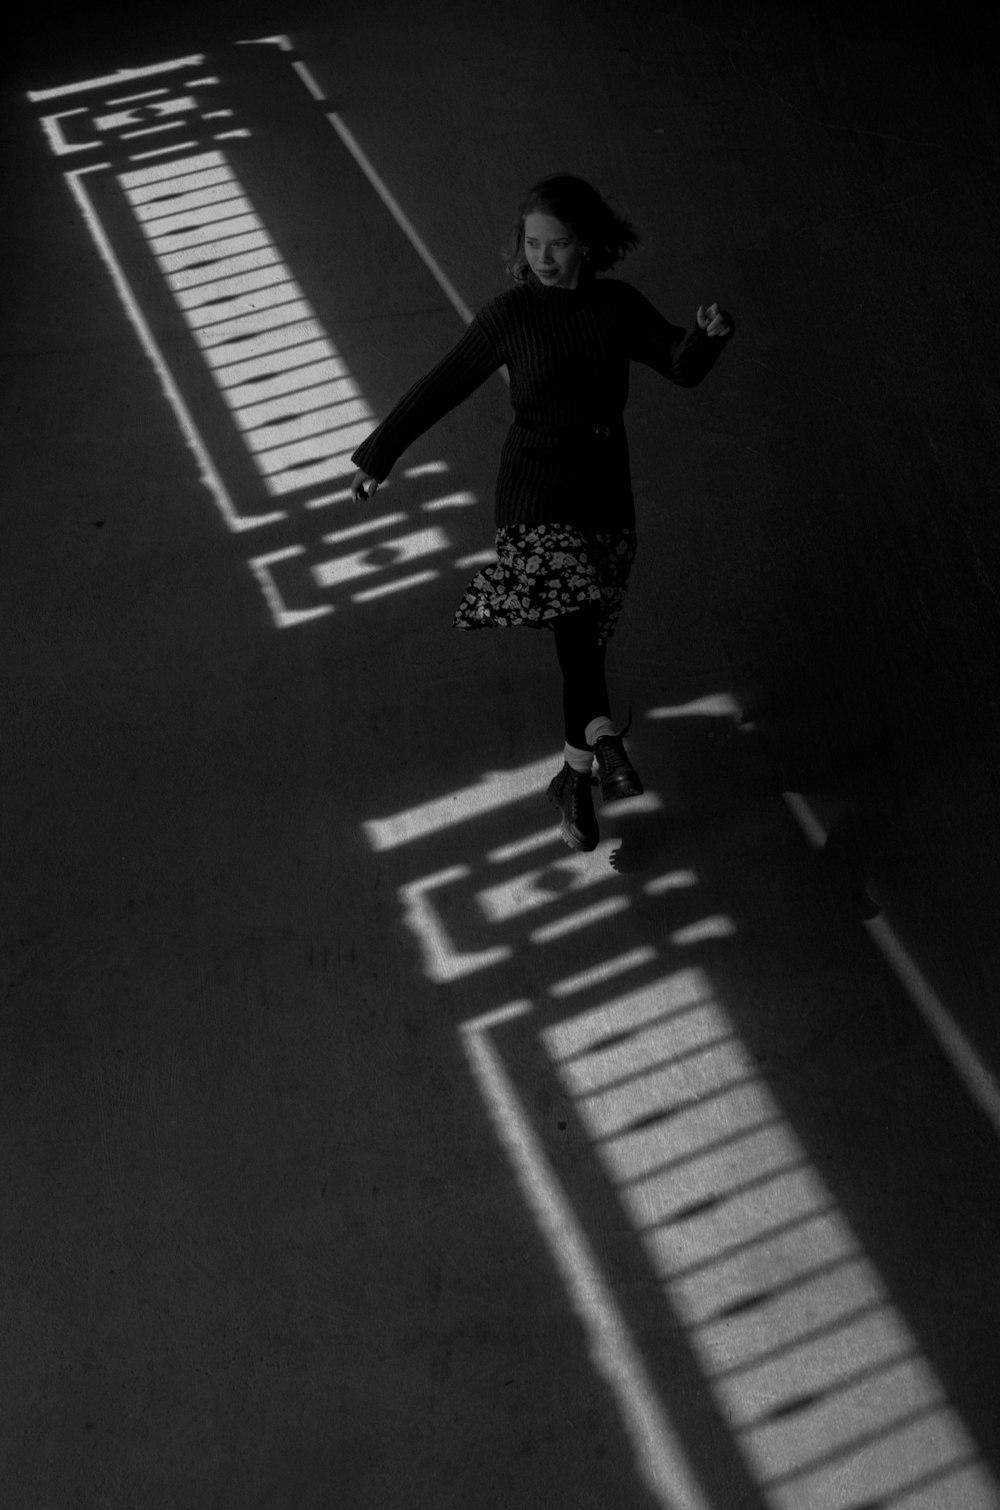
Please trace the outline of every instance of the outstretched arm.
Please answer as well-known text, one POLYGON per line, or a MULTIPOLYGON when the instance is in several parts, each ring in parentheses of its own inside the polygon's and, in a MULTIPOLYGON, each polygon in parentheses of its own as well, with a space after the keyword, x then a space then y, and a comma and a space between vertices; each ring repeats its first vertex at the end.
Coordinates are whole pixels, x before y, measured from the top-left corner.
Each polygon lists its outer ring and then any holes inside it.
POLYGON ((352 454, 352 459, 360 470, 351 483, 355 500, 373 497, 374 487, 386 477, 397 459, 417 438, 465 399, 502 365, 478 319, 474 319, 460 340, 442 360, 407 392, 390 413, 352 454))
POLYGON ((734 333, 735 323, 732 316, 715 303, 698 308, 695 325, 688 331, 665 320, 650 302, 633 289, 630 355, 679 385, 693 387, 705 377, 734 333))

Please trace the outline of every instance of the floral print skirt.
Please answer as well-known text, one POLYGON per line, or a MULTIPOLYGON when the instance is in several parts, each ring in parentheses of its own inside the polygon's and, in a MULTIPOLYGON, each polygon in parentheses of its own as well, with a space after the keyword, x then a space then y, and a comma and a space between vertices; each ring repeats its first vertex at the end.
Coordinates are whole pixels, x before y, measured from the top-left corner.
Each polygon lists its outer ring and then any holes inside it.
POLYGON ((611 638, 621 612, 629 575, 636 552, 636 533, 631 528, 599 533, 583 532, 561 524, 500 526, 496 538, 497 561, 473 577, 454 615, 455 629, 522 626, 552 628, 557 618, 591 605, 600 605, 599 638, 602 643, 611 638))

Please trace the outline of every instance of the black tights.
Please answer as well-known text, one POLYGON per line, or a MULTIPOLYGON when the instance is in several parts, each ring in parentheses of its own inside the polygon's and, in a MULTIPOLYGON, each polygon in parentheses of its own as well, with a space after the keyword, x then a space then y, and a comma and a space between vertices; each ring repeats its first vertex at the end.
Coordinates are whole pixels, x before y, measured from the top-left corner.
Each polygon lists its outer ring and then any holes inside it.
POLYGON ((563 677, 563 699, 566 742, 579 749, 587 748, 585 729, 591 721, 600 716, 610 716, 610 704, 605 672, 605 645, 598 640, 600 610, 582 609, 560 617, 554 627, 557 654, 563 677))

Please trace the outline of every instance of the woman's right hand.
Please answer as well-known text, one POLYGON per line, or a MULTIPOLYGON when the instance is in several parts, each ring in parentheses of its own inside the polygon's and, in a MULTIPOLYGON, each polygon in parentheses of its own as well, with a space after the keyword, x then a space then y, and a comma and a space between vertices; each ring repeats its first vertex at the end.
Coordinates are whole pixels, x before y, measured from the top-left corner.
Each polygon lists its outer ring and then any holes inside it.
POLYGON ((370 501, 374 496, 379 486, 378 482, 360 469, 354 476, 351 483, 351 490, 352 498, 355 503, 370 501))

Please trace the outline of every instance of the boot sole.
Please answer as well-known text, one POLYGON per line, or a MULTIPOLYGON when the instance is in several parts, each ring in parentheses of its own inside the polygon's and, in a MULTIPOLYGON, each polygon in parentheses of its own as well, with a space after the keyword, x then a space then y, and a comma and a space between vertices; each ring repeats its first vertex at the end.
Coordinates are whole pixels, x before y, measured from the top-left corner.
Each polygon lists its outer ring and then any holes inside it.
POLYGON ((591 852, 597 848, 599 843, 599 838, 588 843, 574 835, 564 820, 560 826, 559 834, 563 842, 572 850, 579 852, 591 852))
MULTIPOLYGON (((599 843, 599 833, 594 836, 593 842, 588 842, 584 837, 574 834, 564 815, 560 821, 559 834, 563 842, 571 849, 578 852, 591 852, 596 849, 599 843)), ((557 796, 549 789, 546 795, 551 805, 561 812, 557 796)))
POLYGON ((625 778, 615 783, 609 784, 607 788, 601 786, 601 796, 604 803, 616 801, 644 794, 644 788, 640 779, 636 776, 634 780, 630 778, 625 778))

